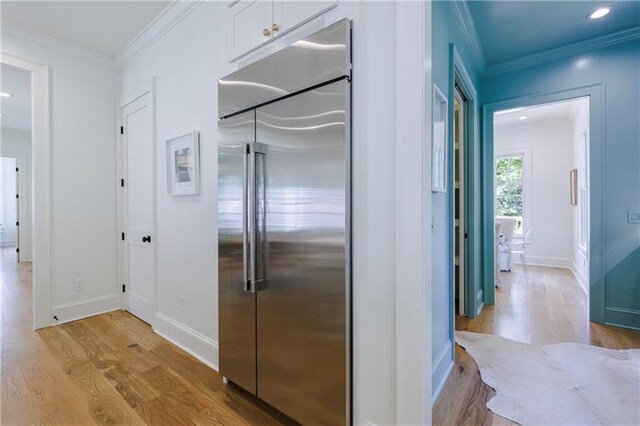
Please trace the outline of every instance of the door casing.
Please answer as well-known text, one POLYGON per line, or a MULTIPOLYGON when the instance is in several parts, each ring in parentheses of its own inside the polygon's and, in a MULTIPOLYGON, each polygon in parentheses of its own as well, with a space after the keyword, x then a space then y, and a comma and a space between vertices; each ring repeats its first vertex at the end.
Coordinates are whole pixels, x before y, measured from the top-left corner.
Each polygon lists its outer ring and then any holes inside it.
POLYGON ((589 320, 600 323, 605 323, 605 289, 604 228, 604 189, 602 183, 604 179, 605 139, 605 87, 603 82, 591 85, 545 93, 528 95, 511 99, 490 103, 483 106, 482 170, 482 215, 483 281, 485 304, 495 304, 493 237, 494 229, 494 137, 493 116, 496 111, 562 101, 584 97, 589 97, 590 136, 589 143, 589 221, 589 320))
MULTIPOLYGON (((448 146, 449 169, 448 176, 448 188, 454 188, 454 179, 452 163, 454 159, 454 137, 453 133, 454 107, 453 100, 458 89, 464 98, 463 108, 464 130, 463 138, 464 150, 464 207, 465 231, 467 236, 464 252, 465 263, 464 270, 464 306, 465 315, 470 318, 475 318, 483 307, 480 281, 476 279, 476 267, 479 263, 480 255, 476 226, 477 220, 473 207, 477 196, 473 183, 478 174, 478 170, 475 166, 476 150, 476 116, 477 94, 471 78, 454 44, 449 45, 449 78, 448 97, 449 101, 448 146)), ((449 329, 452 346, 454 341, 455 321, 455 262, 452 256, 449 265, 449 286, 450 320, 449 329)), ((449 245, 448 252, 453 256, 455 240, 454 224, 453 220, 455 204, 454 203, 455 191, 451 190, 448 193, 448 217, 452 218, 448 238, 449 245)))

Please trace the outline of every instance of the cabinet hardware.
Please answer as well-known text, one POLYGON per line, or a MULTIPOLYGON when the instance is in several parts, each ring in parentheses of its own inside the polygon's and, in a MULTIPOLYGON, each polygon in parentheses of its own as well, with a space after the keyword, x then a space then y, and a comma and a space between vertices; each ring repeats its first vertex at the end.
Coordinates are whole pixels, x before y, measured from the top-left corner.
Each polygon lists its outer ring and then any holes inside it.
POLYGON ((271 34, 271 33, 268 28, 264 28, 263 30, 263 34, 265 37, 269 37, 271 34))
POLYGON ((276 32, 279 31, 279 25, 277 23, 273 23, 272 26, 272 30, 274 34, 276 32))

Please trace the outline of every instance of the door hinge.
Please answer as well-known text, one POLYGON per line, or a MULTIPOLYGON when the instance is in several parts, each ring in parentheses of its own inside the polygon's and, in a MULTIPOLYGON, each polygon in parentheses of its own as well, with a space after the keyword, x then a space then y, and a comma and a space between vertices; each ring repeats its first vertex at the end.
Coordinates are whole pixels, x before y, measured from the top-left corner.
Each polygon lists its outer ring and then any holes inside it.
POLYGON ((17 166, 16 168, 16 172, 19 172, 19 168, 17 166))
POLYGON ((468 233, 465 232, 464 234, 464 238, 467 239, 468 237, 468 233))
POLYGON ((19 197, 19 194, 16 194, 16 199, 20 198, 19 197))
POLYGON ((19 253, 19 248, 16 248, 16 253, 19 253))
POLYGON ((124 241, 125 241, 125 234, 123 231, 121 234, 121 240, 124 241))
POLYGON ((122 126, 120 126, 120 134, 123 135, 124 133, 124 127, 122 126))
POLYGON ((124 187, 124 181, 125 183, 124 179, 121 179, 121 180, 120 184, 121 182, 121 187, 124 187))
POLYGON ((124 284, 122 284, 122 292, 125 293, 126 291, 126 285, 124 284))
POLYGON ((19 221, 16 221, 16 226, 19 226, 19 221))

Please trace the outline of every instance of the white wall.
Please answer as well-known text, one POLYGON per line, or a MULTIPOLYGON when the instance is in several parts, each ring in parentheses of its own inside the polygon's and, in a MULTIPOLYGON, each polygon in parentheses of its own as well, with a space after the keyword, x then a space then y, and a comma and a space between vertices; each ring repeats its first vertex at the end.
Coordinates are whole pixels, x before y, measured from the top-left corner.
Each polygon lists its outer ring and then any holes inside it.
MULTIPOLYGON (((327 24, 344 17, 353 19, 353 183, 354 189, 353 264, 354 414, 356 424, 430 423, 430 318, 425 306, 430 306, 430 248, 430 239, 422 240, 431 204, 423 204, 421 171, 430 177, 430 170, 420 167, 424 152, 428 152, 430 128, 419 117, 430 117, 430 111, 420 109, 424 97, 430 100, 430 33, 424 22, 430 22, 430 4, 381 2, 341 2, 338 7, 322 17, 327 24), (416 47, 426 43, 426 63, 415 62, 420 52, 404 52, 399 43, 410 33, 416 47), (402 108, 412 108, 420 116, 396 128, 402 108), (408 160, 406 181, 398 180, 396 164, 401 170, 408 160), (398 18, 397 32, 380 31, 398 18), (398 245, 409 254, 395 258, 398 245), (397 99, 399 81, 403 86, 403 99, 397 99), (406 60, 405 70, 399 70, 397 63, 406 60), (410 270, 410 280, 401 279, 410 270), (395 142, 400 134, 403 144, 395 142), (398 186, 405 188, 397 195, 398 186)), ((217 365, 218 320, 217 291, 217 79, 238 67, 225 61, 227 37, 220 32, 223 3, 203 2, 123 68, 121 93, 134 93, 141 83, 155 76, 157 107, 157 215, 158 315, 155 329, 213 365, 217 365), (193 129, 200 131, 201 167, 201 194, 194 197, 171 198, 166 193, 164 140, 193 129), (178 296, 184 297, 185 311, 180 310, 178 296)))
POLYGON ((576 162, 574 155, 574 125, 571 119, 561 121, 507 126, 496 126, 494 139, 496 157, 502 153, 523 150, 530 150, 531 171, 530 196, 525 201, 531 204, 524 209, 530 212, 529 222, 524 225, 524 232, 532 226, 531 244, 527 246, 527 263, 572 268, 574 253, 574 218, 576 207, 570 204, 570 194, 569 173, 576 162))
POLYGON ((50 297, 53 315, 57 315, 60 322, 119 307, 116 259, 116 188, 115 137, 116 129, 115 108, 117 93, 118 73, 99 59, 93 59, 92 55, 33 35, 18 35, 3 28, 1 49, 3 53, 50 66, 51 150, 51 248, 50 297), (73 292, 72 285, 75 278, 84 279, 84 291, 73 292))
POLYGON ((7 157, 2 157, 0 167, 1 179, 0 184, 3 190, 2 221, 0 224, 0 247, 16 247, 17 228, 16 223, 17 218, 16 181, 16 174, 15 170, 17 162, 15 158, 7 157))
POLYGON ((31 206, 32 202, 31 198, 32 188, 31 159, 31 134, 25 131, 6 128, 2 127, 0 137, 0 152, 1 156, 16 158, 20 170, 19 174, 20 208, 20 225, 19 230, 20 250, 20 261, 30 261, 32 256, 31 245, 31 206))

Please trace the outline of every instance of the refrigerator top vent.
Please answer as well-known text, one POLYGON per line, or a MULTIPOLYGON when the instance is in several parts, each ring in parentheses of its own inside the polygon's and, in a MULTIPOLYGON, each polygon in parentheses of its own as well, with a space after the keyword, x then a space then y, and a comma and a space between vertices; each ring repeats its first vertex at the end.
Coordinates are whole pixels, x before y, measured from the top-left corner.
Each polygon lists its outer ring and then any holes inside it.
POLYGON ((351 22, 347 19, 343 19, 268 56, 234 72, 218 81, 219 118, 224 118, 255 107, 334 80, 351 77, 351 22))

